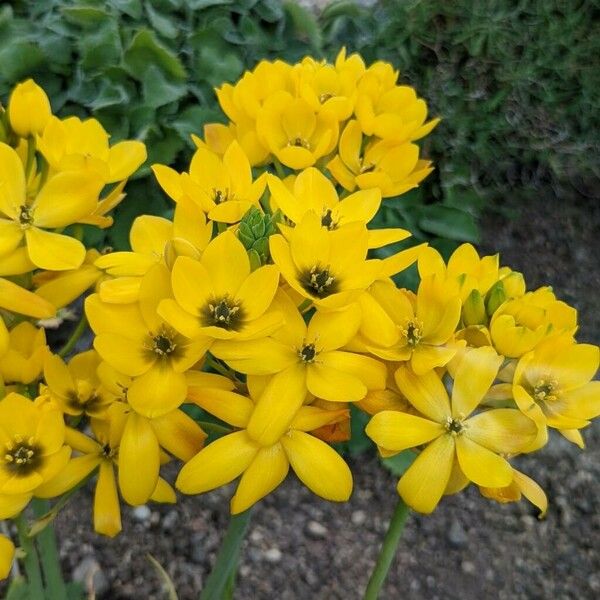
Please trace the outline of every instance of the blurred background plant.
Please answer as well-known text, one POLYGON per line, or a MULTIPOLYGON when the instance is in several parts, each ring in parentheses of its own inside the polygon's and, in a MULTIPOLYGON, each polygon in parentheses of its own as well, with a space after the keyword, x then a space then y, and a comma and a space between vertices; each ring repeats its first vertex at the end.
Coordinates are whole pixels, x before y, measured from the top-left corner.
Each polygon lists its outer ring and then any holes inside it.
POLYGON ((165 214, 168 202, 151 179, 148 166, 157 160, 177 167, 188 161, 193 149, 189 133, 200 133, 205 122, 223 120, 212 87, 234 80, 263 57, 296 60, 308 53, 333 59, 342 44, 369 60, 386 59, 398 67, 404 81, 414 86, 443 122, 427 140, 424 155, 432 158, 437 170, 416 190, 385 206, 379 217, 383 226, 407 226, 418 241, 429 239, 446 255, 461 241, 479 241, 477 218, 485 207, 505 212, 534 195, 573 186, 585 194, 598 178, 599 102, 600 70, 595 59, 600 53, 600 34, 594 0, 488 0, 474 4, 466 1, 381 0, 371 8, 346 0, 329 3, 318 16, 292 1, 262 0, 40 0, 35 2, 15 1, 0 8, 0 95, 5 95, 15 83, 31 76, 48 91, 57 114, 95 115, 116 140, 137 137, 149 146, 149 160, 129 189, 130 201, 120 206, 111 233, 86 231, 87 243, 125 248, 132 218, 142 213, 165 214))

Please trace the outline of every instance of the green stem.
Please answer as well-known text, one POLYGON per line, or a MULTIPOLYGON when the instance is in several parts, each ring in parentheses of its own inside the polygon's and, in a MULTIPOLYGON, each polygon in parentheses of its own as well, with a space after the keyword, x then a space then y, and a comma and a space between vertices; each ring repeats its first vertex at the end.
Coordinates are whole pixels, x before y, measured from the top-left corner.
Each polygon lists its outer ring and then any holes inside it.
POLYGON ((37 553, 33 538, 28 537, 28 528, 24 513, 21 513, 15 520, 17 527, 20 545, 25 554, 23 561, 27 578, 28 586, 28 596, 29 600, 45 600, 45 596, 41 571, 37 553))
POLYGON ((88 325, 86 316, 84 312, 81 318, 71 335, 63 347, 58 353, 60 357, 64 357, 72 351, 76 344, 79 339, 86 330, 88 325))
POLYGON ((273 165, 275 169, 277 175, 281 180, 285 179, 287 175, 286 174, 285 170, 282 164, 277 158, 273 157, 273 165))
MULTIPOLYGON (((65 583, 63 579, 58 550, 57 541, 53 524, 49 523, 37 536, 37 538, 47 591, 50 598, 67 598, 65 583)), ((35 498, 32 501, 33 510, 36 517, 40 517, 48 513, 50 509, 49 501, 35 498)))
POLYGON ((222 600, 224 596, 224 591, 237 564, 241 549, 241 545, 250 520, 251 508, 243 512, 232 516, 226 533, 217 556, 215 564, 198 599, 203 600, 222 600))
POLYGON ((390 567, 396 553, 397 547, 410 511, 409 507, 399 497, 393 516, 386 533, 380 553, 370 579, 364 596, 364 600, 377 600, 388 573, 390 567))

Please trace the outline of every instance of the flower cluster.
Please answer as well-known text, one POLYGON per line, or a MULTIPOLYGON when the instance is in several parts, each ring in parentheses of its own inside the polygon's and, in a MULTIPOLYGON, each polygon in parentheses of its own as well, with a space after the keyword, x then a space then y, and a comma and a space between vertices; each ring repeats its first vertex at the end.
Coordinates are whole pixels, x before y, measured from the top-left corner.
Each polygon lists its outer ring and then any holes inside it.
MULTIPOLYGON (((174 484, 184 494, 200 494, 239 479, 230 512, 242 513, 281 484, 291 469, 316 494, 331 501, 347 501, 353 486, 350 468, 332 444, 350 438, 350 404, 372 416, 365 431, 386 457, 408 450, 415 459, 400 480, 397 491, 414 510, 431 513, 442 497, 476 483, 484 496, 503 502, 528 498, 544 512, 547 502, 542 488, 510 463, 516 456, 543 448, 551 428, 582 447, 581 431, 600 411, 597 346, 576 343, 577 313, 546 288, 528 292, 522 275, 499 265, 498 255, 480 258, 473 246, 463 244, 447 261, 426 243, 398 251, 393 244, 411 237, 407 230, 372 226, 383 199, 399 195, 418 184, 431 169, 413 142, 430 132, 438 120, 426 122, 427 108, 412 88, 397 83, 398 73, 386 62, 366 66, 359 56, 340 53, 334 65, 306 58, 296 65, 262 62, 238 82, 216 91, 230 124, 207 126, 187 171, 181 173, 163 164, 152 167, 159 185, 174 202, 173 218, 142 215, 132 224, 129 251, 99 253, 82 245, 79 224, 110 226, 109 212, 123 197, 124 182, 146 158, 142 143, 125 141, 112 146, 98 121, 53 117, 45 94, 31 80, 15 88, 0 130, 0 276, 0 324, 0 476, 0 519, 14 518, 35 498, 58 498, 94 481, 94 529, 111 537, 121 530, 120 498, 130 505, 177 500, 163 466, 175 460, 183 462, 174 484), (84 314, 93 332, 93 348, 69 357, 71 343, 55 354, 47 347, 43 325, 89 288, 84 314), (397 286, 395 277, 416 262, 421 280, 416 293, 397 286), (372 252, 385 247, 385 259, 372 252)), ((9 569, 14 547, 0 537, 2 575, 9 569)))

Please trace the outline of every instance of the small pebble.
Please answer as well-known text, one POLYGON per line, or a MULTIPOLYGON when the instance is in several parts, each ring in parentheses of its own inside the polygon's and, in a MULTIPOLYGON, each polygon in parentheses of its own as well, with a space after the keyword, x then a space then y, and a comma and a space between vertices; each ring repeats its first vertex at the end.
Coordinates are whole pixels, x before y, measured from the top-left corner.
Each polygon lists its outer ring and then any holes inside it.
POLYGON ((463 561, 461 564, 461 568, 464 573, 467 574, 471 575, 475 573, 477 569, 475 564, 473 562, 469 561, 463 561))
POLYGON ((178 514, 176 510, 170 510, 165 516, 162 522, 162 529, 167 532, 174 530, 176 526, 178 519, 178 514))
POLYGON ((321 539, 327 537, 328 531, 326 527, 320 523, 316 521, 308 521, 306 528, 306 532, 308 536, 317 539, 321 539))
POLYGON ((140 522, 143 522, 149 520, 151 516, 151 512, 150 508, 146 505, 141 505, 133 508, 132 513, 134 519, 140 522))
POLYGON ((447 533, 447 537, 448 541, 453 547, 457 548, 461 548, 467 545, 468 541, 468 536, 460 522, 456 519, 454 519, 447 533))
POLYGON ((272 547, 265 551, 263 555, 266 561, 270 563, 279 563, 282 557, 282 553, 280 549, 276 547, 272 547))
POLYGON ((361 510, 358 510, 353 512, 351 516, 351 520, 354 525, 360 526, 364 524, 366 522, 367 516, 365 512, 361 510))
POLYGON ((101 598, 109 590, 109 582, 100 565, 94 557, 88 556, 82 560, 72 572, 72 577, 73 581, 80 583, 89 597, 101 598))

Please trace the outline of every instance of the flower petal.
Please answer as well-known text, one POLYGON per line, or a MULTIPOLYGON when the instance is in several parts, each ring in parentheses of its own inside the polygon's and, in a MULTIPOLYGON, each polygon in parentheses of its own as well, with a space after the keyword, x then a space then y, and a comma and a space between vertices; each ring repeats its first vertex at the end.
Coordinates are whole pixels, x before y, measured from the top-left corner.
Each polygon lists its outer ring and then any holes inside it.
POLYGON ((25 232, 28 254, 30 259, 37 267, 53 271, 59 271, 79 268, 85 259, 86 250, 82 243, 75 239, 68 236, 43 230, 36 227, 29 227, 25 232))
POLYGON ((166 364, 159 360, 147 371, 134 379, 128 389, 127 396, 129 404, 135 411, 144 416, 153 419, 169 413, 180 406, 186 398, 187 390, 187 382, 184 374, 175 372, 170 365, 166 364))
POLYGON ((269 494, 283 482, 289 470, 289 462, 281 444, 276 444, 269 447, 261 448, 256 454, 253 460, 243 474, 231 502, 231 514, 237 514, 246 510, 262 498, 269 494))
POLYGON ((442 435, 429 444, 418 456, 399 481, 397 489, 401 497, 410 507, 419 512, 427 514, 433 512, 440 500, 448 484, 453 467, 455 447, 454 438, 449 435, 442 435))
POLYGON ((220 438, 211 443, 204 448, 181 469, 176 481, 176 487, 182 492, 188 494, 199 494, 217 488, 230 482, 240 475, 248 467, 255 457, 259 448, 248 436, 245 431, 239 431, 220 438))
POLYGON ((379 446, 389 450, 398 452, 402 450, 415 447, 428 442, 446 432, 441 424, 417 416, 395 411, 382 411, 373 416, 365 430, 366 434, 379 446))
POLYGON ((524 450, 536 438, 537 428, 534 422, 518 410, 506 408, 489 410, 469 418, 466 423, 467 428, 464 434, 471 440, 492 451, 502 454, 516 454, 524 450))
POLYGON ((497 488, 508 486, 512 480, 512 469, 509 464, 505 459, 475 442, 465 435, 461 435, 456 437, 456 446, 457 454, 460 466, 464 474, 472 481, 478 485, 485 487, 497 488))
POLYGON ((119 448, 118 473, 119 488, 125 501, 134 506, 146 503, 152 494, 156 486, 158 478, 160 465, 160 454, 158 440, 148 419, 131 411, 127 418, 119 448))
POLYGON ((420 376, 415 375, 413 371, 407 367, 402 366, 395 372, 395 380, 401 392, 418 411, 430 419, 439 423, 444 423, 450 414, 450 405, 446 390, 441 380, 435 371, 430 371, 420 376))
POLYGON ((480 348, 473 349, 465 353, 459 363, 455 373, 452 394, 452 415, 456 417, 465 418, 477 407, 494 382, 503 359, 492 347, 485 346, 480 348))
POLYGON ((112 462, 104 460, 100 463, 100 470, 94 496, 94 529, 97 533, 111 537, 115 536, 122 530, 120 506, 114 472, 112 462))
POLYGON ((353 485, 351 472, 347 465, 339 454, 324 442, 304 432, 298 431, 290 431, 281 441, 289 460, 290 464, 298 477, 310 490, 321 497, 331 501, 343 502, 348 500, 352 492, 353 485))

